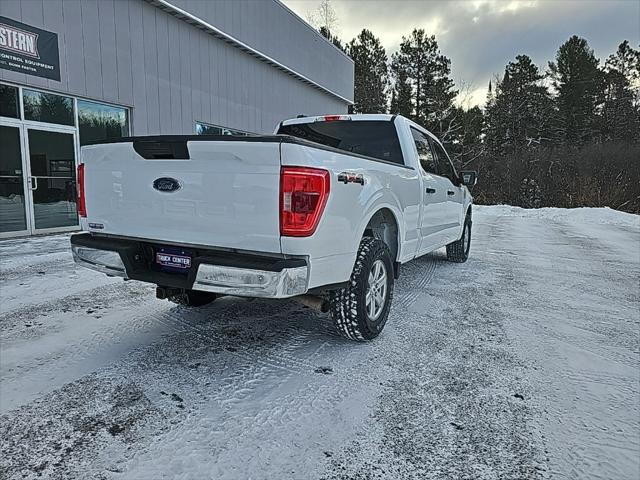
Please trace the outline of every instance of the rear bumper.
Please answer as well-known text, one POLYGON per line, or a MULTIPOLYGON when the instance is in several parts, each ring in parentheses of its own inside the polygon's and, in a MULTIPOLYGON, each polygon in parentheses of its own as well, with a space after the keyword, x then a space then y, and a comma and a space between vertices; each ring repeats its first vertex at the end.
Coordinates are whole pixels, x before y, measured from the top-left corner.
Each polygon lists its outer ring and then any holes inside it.
POLYGON ((198 290, 240 296, 274 298, 285 298, 307 293, 309 278, 309 267, 306 258, 285 258, 205 249, 198 247, 184 247, 191 255, 191 268, 184 272, 168 273, 154 263, 155 251, 161 246, 133 239, 119 239, 95 236, 86 233, 71 236, 71 242, 74 261, 80 265, 110 275, 171 287, 198 290))

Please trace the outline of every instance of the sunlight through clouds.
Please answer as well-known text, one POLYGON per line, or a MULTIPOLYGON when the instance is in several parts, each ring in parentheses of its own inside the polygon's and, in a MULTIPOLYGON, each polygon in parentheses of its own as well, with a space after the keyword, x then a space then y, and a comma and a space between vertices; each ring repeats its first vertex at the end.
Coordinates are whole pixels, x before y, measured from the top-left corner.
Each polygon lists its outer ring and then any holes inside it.
POLYGON ((482 9, 492 13, 515 12, 522 9, 535 7, 539 3, 538 0, 512 0, 508 1, 490 0, 476 0, 467 3, 473 11, 478 11, 482 9))
MULTIPOLYGON (((553 60, 558 47, 572 35, 577 34, 586 38, 598 57, 603 60, 626 38, 634 45, 640 44, 640 31, 637 20, 640 16, 640 2, 625 0, 503 0, 477 0, 467 1, 445 0, 407 0, 385 1, 355 0, 330 0, 338 18, 337 34, 346 44, 364 28, 371 30, 379 39, 390 57, 397 50, 403 36, 409 36, 413 28, 422 28, 430 35, 435 35, 442 53, 451 59, 452 76, 459 90, 470 86, 473 91, 472 102, 481 105, 485 104, 487 83, 497 74, 501 75, 507 63, 520 54, 528 54, 542 71, 546 70, 548 62, 553 60)), ((302 18, 317 7, 321 0, 282 0, 284 4, 302 18)))

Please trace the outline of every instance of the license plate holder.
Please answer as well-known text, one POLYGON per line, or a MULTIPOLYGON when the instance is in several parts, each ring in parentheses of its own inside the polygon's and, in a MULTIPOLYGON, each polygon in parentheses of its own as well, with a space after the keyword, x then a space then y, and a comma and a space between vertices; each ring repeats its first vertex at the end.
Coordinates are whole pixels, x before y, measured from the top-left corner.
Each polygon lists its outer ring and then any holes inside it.
POLYGON ((172 273, 188 273, 192 265, 192 254, 188 250, 172 247, 159 247, 155 249, 154 256, 154 262, 161 271, 172 273))

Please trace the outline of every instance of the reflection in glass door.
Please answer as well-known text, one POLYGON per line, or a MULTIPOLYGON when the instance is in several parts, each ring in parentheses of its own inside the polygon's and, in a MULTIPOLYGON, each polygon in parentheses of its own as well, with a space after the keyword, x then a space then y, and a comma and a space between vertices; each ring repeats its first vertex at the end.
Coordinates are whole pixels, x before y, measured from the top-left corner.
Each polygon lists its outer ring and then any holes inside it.
POLYGON ((1 147, 0 164, 0 233, 11 232, 19 233, 27 231, 27 224, 22 156, 22 145, 20 132, 21 128, 17 126, 0 125, 0 143, 1 147))
POLYGON ((29 168, 30 166, 29 185, 33 200, 33 230, 38 230, 74 226, 78 224, 76 205, 75 174, 76 170, 75 155, 75 138, 73 133, 27 128, 29 168))

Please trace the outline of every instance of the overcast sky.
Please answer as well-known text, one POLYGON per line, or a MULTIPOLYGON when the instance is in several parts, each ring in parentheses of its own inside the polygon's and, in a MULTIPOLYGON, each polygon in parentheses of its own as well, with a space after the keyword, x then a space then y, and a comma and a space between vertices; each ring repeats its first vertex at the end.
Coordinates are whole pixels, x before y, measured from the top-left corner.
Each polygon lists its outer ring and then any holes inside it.
MULTIPOLYGON (((348 41, 366 27, 380 38, 389 55, 397 49, 403 35, 408 35, 414 27, 423 28, 430 34, 435 34, 441 51, 452 60, 452 76, 458 88, 463 84, 473 91, 472 104, 484 103, 488 81, 494 74, 503 72, 505 64, 519 54, 528 54, 539 67, 546 69, 547 62, 553 59, 559 46, 573 34, 585 37, 602 62, 616 49, 618 44, 627 38, 637 49, 640 42, 640 0, 477 0, 473 1, 433 0, 390 0, 380 1, 358 0, 330 0, 339 19, 338 34, 343 41, 348 41)), ((321 0, 282 0, 289 8, 306 20, 308 12, 316 9, 321 0)))

